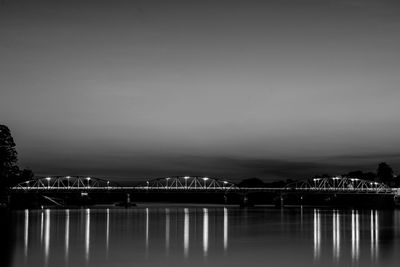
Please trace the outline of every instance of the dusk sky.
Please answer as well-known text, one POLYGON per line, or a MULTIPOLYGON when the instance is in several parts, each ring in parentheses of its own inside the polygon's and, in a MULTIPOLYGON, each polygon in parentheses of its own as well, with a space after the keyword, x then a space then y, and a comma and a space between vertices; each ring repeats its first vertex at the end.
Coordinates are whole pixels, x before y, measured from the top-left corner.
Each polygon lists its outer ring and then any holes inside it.
POLYGON ((1 0, 0 8, 0 123, 9 126, 16 142, 21 167, 29 167, 38 175, 88 175, 121 179, 137 179, 175 175, 203 175, 235 179, 257 177, 267 180, 308 177, 320 173, 339 174, 358 169, 375 172, 378 162, 385 161, 400 173, 400 2, 396 0, 267 0, 263 1, 193 0, 178 1, 126 0, 1 0))

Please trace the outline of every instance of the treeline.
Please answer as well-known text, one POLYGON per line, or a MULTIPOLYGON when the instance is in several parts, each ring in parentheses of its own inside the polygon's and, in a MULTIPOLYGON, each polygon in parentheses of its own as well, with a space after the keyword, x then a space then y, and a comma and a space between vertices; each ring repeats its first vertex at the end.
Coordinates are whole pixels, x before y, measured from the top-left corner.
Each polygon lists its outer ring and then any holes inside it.
POLYGON ((0 194, 9 186, 23 181, 32 179, 34 175, 32 171, 27 169, 20 169, 18 165, 18 160, 17 156, 16 145, 10 131, 8 127, 0 124, 0 194))
MULTIPOLYGON (((400 175, 395 175, 393 170, 391 166, 385 162, 378 163, 378 166, 376 172, 365 172, 361 170, 350 171, 350 172, 339 175, 335 175, 325 174, 315 175, 310 178, 327 178, 332 177, 355 178, 383 183, 389 186, 394 187, 400 187, 400 175)), ((288 184, 295 181, 290 179, 270 182, 265 182, 258 178, 254 177, 252 178, 245 179, 238 183, 238 187, 259 187, 278 188, 283 187, 288 184)))

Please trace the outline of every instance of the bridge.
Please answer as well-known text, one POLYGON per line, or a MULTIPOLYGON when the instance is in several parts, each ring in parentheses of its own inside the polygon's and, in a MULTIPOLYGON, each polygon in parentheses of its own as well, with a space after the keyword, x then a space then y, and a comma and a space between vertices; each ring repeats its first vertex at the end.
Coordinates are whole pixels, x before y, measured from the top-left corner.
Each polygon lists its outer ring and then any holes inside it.
POLYGON ((267 198, 274 203, 279 202, 282 206, 284 202, 295 203, 325 203, 327 199, 333 203, 346 202, 361 199, 356 201, 374 201, 378 199, 388 199, 392 201, 400 192, 381 183, 354 178, 341 177, 315 178, 297 181, 278 188, 258 187, 240 187, 236 184, 226 179, 194 176, 180 176, 151 179, 132 186, 124 186, 109 180, 92 177, 76 176, 53 176, 49 177, 38 178, 20 183, 10 188, 11 194, 15 196, 25 195, 40 195, 55 203, 63 202, 69 195, 90 196, 97 196, 98 200, 111 199, 117 200, 112 195, 123 195, 123 202, 130 203, 131 197, 140 196, 144 199, 152 201, 156 199, 162 200, 166 199, 165 195, 173 195, 178 199, 183 197, 190 202, 196 197, 204 199, 204 194, 212 200, 214 194, 224 196, 223 204, 231 202, 246 205, 250 202, 258 203, 263 201, 267 198))
POLYGON ((343 178, 339 177, 323 178, 317 178, 302 180, 287 184, 285 187, 274 188, 262 187, 240 187, 234 183, 227 180, 223 180, 214 178, 193 176, 181 176, 151 179, 133 186, 123 186, 109 180, 97 178, 80 176, 53 176, 51 177, 39 178, 19 183, 9 189, 15 192, 19 191, 32 192, 77 191, 150 191, 200 191, 250 192, 281 191, 286 192, 290 191, 307 192, 325 192, 348 193, 358 193, 397 194, 397 189, 393 189, 382 183, 354 178, 343 178))

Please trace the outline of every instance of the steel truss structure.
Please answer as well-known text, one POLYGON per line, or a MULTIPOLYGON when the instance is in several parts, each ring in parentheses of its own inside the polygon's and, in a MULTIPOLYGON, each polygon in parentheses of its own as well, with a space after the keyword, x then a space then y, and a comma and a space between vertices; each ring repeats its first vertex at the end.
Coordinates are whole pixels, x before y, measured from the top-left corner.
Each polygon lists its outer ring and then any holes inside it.
POLYGON ((294 190, 317 191, 330 191, 353 192, 360 192, 383 193, 389 193, 393 191, 393 189, 382 183, 371 181, 364 180, 356 178, 340 177, 332 177, 328 178, 314 178, 306 180, 302 180, 288 184, 285 188, 294 190))
POLYGON ((106 180, 97 178, 80 176, 50 176, 52 177, 39 178, 27 181, 20 183, 10 189, 16 190, 20 189, 25 190, 62 190, 85 189, 105 189, 115 187, 120 185, 113 182, 106 180))
POLYGON ((59 190, 215 190, 224 190, 237 189, 238 187, 233 183, 228 181, 205 177, 200 177, 196 176, 192 177, 186 176, 180 176, 152 179, 134 186, 122 186, 107 180, 97 178, 80 176, 52 176, 50 177, 40 178, 23 182, 11 188, 13 190, 23 190, 25 191, 40 190, 54 191, 59 190))
POLYGON ((195 177, 183 176, 177 176, 175 177, 170 177, 153 179, 146 182, 137 186, 137 188, 150 188, 154 190, 163 190, 167 189, 174 190, 224 190, 237 189, 238 187, 233 183, 226 180, 221 180, 213 178, 194 176, 195 177))
POLYGON ((239 187, 235 184, 229 181, 206 177, 194 176, 180 176, 152 179, 134 186, 122 186, 114 182, 108 180, 90 177, 78 176, 53 176, 51 177, 39 178, 20 183, 10 189, 14 191, 71 191, 75 190, 88 191, 160 191, 168 192, 175 191, 221 191, 250 192, 306 191, 313 192, 356 193, 385 193, 393 194, 397 190, 391 188, 386 185, 381 183, 354 178, 333 177, 329 178, 316 178, 294 182, 289 184, 282 188, 247 188, 239 187))

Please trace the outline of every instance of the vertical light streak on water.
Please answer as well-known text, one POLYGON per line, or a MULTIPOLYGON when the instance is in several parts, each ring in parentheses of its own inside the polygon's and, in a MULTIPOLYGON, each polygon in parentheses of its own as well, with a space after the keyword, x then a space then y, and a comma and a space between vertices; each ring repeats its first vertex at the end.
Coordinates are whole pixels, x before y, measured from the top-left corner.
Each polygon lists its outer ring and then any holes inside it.
POLYGON ((208 210, 207 208, 203 208, 203 247, 204 257, 207 257, 208 251, 208 243, 209 227, 208 210))
POLYGON ((27 259, 28 254, 28 250, 29 232, 29 210, 27 209, 25 209, 25 213, 24 236, 24 255, 26 261, 27 259))
POLYGON ((339 211, 333 211, 333 256, 335 260, 339 260, 340 256, 340 222, 339 211))
POLYGON ((228 209, 226 208, 224 208, 223 226, 223 239, 224 251, 227 251, 228 245, 228 209))
POLYGON ((43 240, 44 226, 44 218, 43 209, 41 212, 40 230, 40 241, 41 245, 43 244, 43 240))
POLYGON ((374 226, 375 238, 375 258, 378 259, 379 253, 379 217, 378 210, 375 210, 375 222, 374 226))
POLYGON ((148 257, 149 241, 149 210, 150 209, 146 208, 146 214, 145 231, 145 248, 146 258, 148 257))
POLYGON ((109 208, 107 208, 106 211, 106 258, 108 258, 109 248, 109 242, 110 226, 110 215, 109 208))
POLYGON ((165 244, 167 256, 169 254, 170 236, 170 212, 169 208, 166 208, 165 213, 166 211, 165 226, 165 244))
POLYGON ((340 257, 340 240, 341 242, 340 237, 340 218, 339 211, 337 211, 336 218, 336 225, 337 231, 336 229, 337 237, 336 235, 337 248, 336 255, 338 260, 340 257))
POLYGON ((44 243, 45 261, 45 266, 47 266, 49 257, 50 239, 50 211, 51 210, 47 209, 45 211, 45 217, 44 236, 44 243))
POLYGON ((355 217, 354 210, 352 210, 351 215, 351 243, 352 244, 351 246, 352 258, 354 261, 355 257, 355 217))
POLYGON ((69 256, 69 241, 70 223, 70 216, 69 214, 70 212, 68 208, 66 211, 65 209, 65 259, 67 263, 69 256))
POLYGON ((352 210, 351 218, 352 226, 351 224, 352 233, 351 238, 352 236, 352 257, 353 261, 358 261, 359 255, 359 218, 358 211, 356 211, 352 210))
POLYGON ((359 245, 360 241, 359 234, 360 236, 359 221, 359 215, 357 210, 356 213, 356 257, 358 261, 359 257, 359 245))
POLYGON ((320 256, 320 242, 321 238, 320 225, 320 212, 318 209, 314 209, 314 260, 318 260, 320 256))
POLYGON ((375 227, 374 212, 375 211, 371 210, 370 217, 370 232, 371 242, 370 246, 371 254, 371 260, 374 260, 375 258, 374 251, 375 253, 374 245, 375 247, 375 232, 374 234, 375 227))
POLYGON ((188 257, 189 249, 189 212, 188 208, 184 208, 184 257, 186 258, 188 257))
POLYGON ((337 242, 336 237, 336 212, 337 211, 333 210, 332 223, 333 224, 332 228, 332 232, 333 248, 333 258, 336 259, 337 242))
POLYGON ((90 247, 90 209, 86 209, 86 213, 85 230, 85 257, 86 261, 89 261, 90 247))
POLYGON ((300 208, 300 217, 301 231, 303 234, 303 205, 301 205, 300 208))

